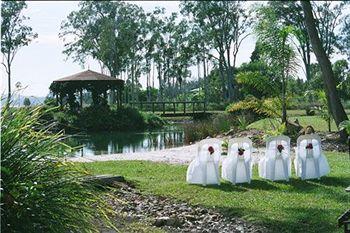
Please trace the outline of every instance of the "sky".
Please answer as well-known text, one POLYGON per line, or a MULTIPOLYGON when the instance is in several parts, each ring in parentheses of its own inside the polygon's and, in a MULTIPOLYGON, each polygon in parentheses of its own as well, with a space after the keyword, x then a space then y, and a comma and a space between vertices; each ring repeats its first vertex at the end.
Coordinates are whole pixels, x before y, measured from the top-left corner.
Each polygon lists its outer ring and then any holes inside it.
MULTIPOLYGON (((43 97, 49 93, 49 86, 53 80, 80 72, 88 68, 95 71, 100 72, 100 67, 97 62, 90 59, 84 67, 70 59, 66 59, 66 56, 62 52, 64 48, 63 40, 58 37, 60 30, 61 21, 65 19, 71 11, 78 9, 78 1, 27 1, 28 8, 23 11, 24 15, 31 18, 25 23, 32 27, 34 32, 38 33, 38 38, 26 47, 22 47, 18 52, 12 64, 12 90, 15 90, 15 83, 19 81, 24 88, 21 92, 21 95, 43 97)), ((142 7, 146 12, 151 10, 158 6, 165 8, 167 13, 175 12, 179 12, 179 1, 129 1, 129 3, 134 3, 142 7)), ((237 59, 237 65, 248 62, 251 54, 254 49, 256 39, 252 35, 242 43, 237 59)), ((2 66, 1 71, 2 77, 0 81, 0 93, 4 95, 7 91, 7 76, 2 66)), ((145 77, 141 77, 141 84, 146 85, 145 77)), ((191 68, 195 77, 195 68, 191 68)), ((303 75, 301 70, 300 74, 303 75)))

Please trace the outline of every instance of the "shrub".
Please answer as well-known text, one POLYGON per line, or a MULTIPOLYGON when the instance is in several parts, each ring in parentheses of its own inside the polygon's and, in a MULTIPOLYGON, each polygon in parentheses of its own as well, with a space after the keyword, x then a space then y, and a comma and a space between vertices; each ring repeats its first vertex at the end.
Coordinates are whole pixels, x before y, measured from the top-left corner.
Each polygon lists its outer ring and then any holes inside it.
POLYGON ((350 120, 346 120, 342 122, 341 122, 339 126, 340 131, 341 130, 345 130, 349 136, 350 134, 350 120))
POLYGON ((235 118, 230 114, 226 113, 220 113, 222 114, 217 114, 206 120, 194 121, 193 123, 187 124, 184 128, 185 142, 188 143, 203 139, 209 136, 214 137, 219 134, 222 133, 226 132, 236 125, 237 122, 235 118))
POLYGON ((155 114, 151 113, 142 113, 143 118, 148 129, 153 129, 160 128, 166 124, 166 121, 162 119, 162 118, 155 114))
POLYGON ((52 125, 39 120, 43 110, 39 107, 31 109, 11 109, 6 105, 2 110, 1 123, 1 185, 3 189, 1 193, 1 203, 2 207, 1 220, 1 228, 5 232, 99 232, 95 219, 109 223, 106 213, 108 208, 101 196, 100 198, 91 183, 85 182, 87 173, 70 163, 64 162, 61 156, 71 148, 62 143, 62 135, 50 133, 52 125))
MULTIPOLYGON (((116 109, 111 108, 107 105, 92 105, 81 110, 80 112, 76 113, 69 111, 59 110, 58 107, 52 117, 54 121, 58 122, 61 127, 69 131, 79 131, 84 130, 93 132, 96 131, 134 131, 157 128, 164 127, 165 121, 157 115, 149 113, 142 113, 134 108, 128 107, 124 107, 116 109)), ((45 115, 45 119, 49 118, 45 115)))

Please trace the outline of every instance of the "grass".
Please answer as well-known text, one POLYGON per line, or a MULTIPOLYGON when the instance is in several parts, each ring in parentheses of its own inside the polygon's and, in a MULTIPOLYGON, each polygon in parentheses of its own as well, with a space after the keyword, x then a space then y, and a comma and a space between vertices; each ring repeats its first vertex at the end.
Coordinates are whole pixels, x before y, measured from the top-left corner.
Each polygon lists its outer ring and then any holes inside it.
MULTIPOLYGON (((305 127, 309 125, 313 126, 316 131, 324 131, 322 132, 328 131, 328 126, 325 120, 321 118, 322 117, 315 115, 317 116, 297 116, 289 117, 289 120, 294 121, 297 119, 301 125, 305 127)), ((271 129, 270 119, 273 123, 277 123, 278 119, 271 119, 265 118, 252 123, 247 127, 249 128, 253 128, 262 130, 271 129)), ((334 121, 331 122, 331 127, 332 131, 336 131, 338 129, 337 128, 334 121)))
POLYGON ((350 184, 350 161, 345 153, 329 153, 327 155, 331 168, 331 172, 327 177, 323 177, 320 181, 316 180, 303 181, 294 177, 288 182, 272 182, 258 178, 256 165, 254 168, 253 183, 234 186, 224 181, 220 186, 210 186, 204 187, 196 185, 190 185, 185 182, 185 178, 187 166, 183 165, 174 165, 141 161, 116 161, 87 163, 83 164, 94 174, 111 174, 122 175, 128 180, 133 182, 143 193, 150 193, 162 196, 172 197, 178 200, 186 201, 192 204, 198 204, 210 208, 215 208, 227 215, 238 216, 255 223, 264 225, 274 232, 342 232, 336 225, 338 216, 344 212, 350 205, 350 195, 343 190, 350 184))

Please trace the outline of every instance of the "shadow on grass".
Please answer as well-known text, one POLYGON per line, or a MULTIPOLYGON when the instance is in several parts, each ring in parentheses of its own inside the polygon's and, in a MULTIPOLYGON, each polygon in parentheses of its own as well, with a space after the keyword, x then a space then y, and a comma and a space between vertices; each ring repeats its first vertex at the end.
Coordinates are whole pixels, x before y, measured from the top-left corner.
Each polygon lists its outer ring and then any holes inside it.
POLYGON ((311 180, 309 181, 318 184, 320 184, 328 186, 339 187, 343 187, 344 189, 350 185, 350 178, 341 177, 340 179, 339 177, 325 176, 327 177, 323 177, 319 180, 315 179, 316 180, 311 180))
POLYGON ((262 190, 276 190, 279 188, 275 186, 270 182, 265 180, 252 180, 250 184, 248 183, 235 184, 235 185, 227 181, 223 181, 220 185, 206 185, 208 186, 196 185, 197 186, 203 187, 207 188, 220 190, 226 192, 245 192, 253 189, 262 190))

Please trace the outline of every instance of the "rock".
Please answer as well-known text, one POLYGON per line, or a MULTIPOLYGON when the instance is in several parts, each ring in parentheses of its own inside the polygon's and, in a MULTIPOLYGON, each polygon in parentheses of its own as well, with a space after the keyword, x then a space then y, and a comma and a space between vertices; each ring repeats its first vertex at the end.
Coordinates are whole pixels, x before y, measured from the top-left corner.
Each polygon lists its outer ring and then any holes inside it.
POLYGON ((129 222, 135 221, 159 227, 168 232, 177 232, 181 233, 188 232, 208 232, 212 233, 237 232, 256 232, 259 230, 266 232, 264 228, 249 224, 239 218, 230 217, 226 217, 214 209, 209 209, 198 206, 192 206, 185 202, 178 203, 172 198, 161 197, 150 195, 146 195, 137 191, 134 187, 128 186, 130 185, 125 183, 123 184, 118 184, 119 189, 115 189, 115 194, 108 197, 108 202, 112 206, 118 217, 129 222))
POLYGON ((169 217, 160 217, 156 219, 153 225, 157 227, 160 227, 165 226, 167 221, 168 221, 169 217))
POLYGON ((160 217, 156 219, 153 225, 157 227, 168 226, 175 227, 180 227, 182 224, 181 220, 176 217, 160 217))
POLYGON ((187 220, 192 222, 196 220, 197 218, 195 216, 188 214, 189 215, 184 215, 184 216, 187 220))

